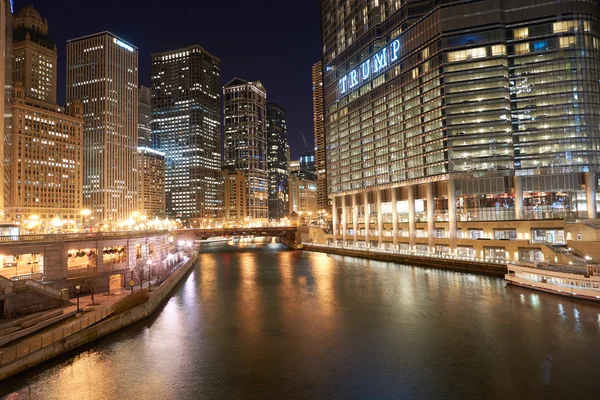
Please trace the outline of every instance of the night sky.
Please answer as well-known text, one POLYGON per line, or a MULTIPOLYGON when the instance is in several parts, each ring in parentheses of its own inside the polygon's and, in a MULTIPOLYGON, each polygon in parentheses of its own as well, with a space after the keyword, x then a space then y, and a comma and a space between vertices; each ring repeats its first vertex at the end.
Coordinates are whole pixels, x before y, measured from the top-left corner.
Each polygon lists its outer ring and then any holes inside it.
POLYGON ((313 143, 312 98, 311 66, 320 60, 319 2, 309 0, 297 1, 265 0, 256 2, 240 0, 186 0, 172 1, 104 0, 100 1, 84 0, 32 0, 27 2, 15 0, 15 13, 26 5, 32 4, 49 22, 49 34, 57 44, 59 53, 58 80, 58 96, 60 104, 65 102, 65 70, 66 40, 97 32, 108 30, 139 48, 139 84, 150 86, 151 54, 197 44, 221 59, 221 86, 236 76, 250 81, 260 80, 267 89, 267 99, 283 106, 287 111, 288 134, 293 159, 297 159, 305 148, 299 130, 305 134, 311 148, 313 143))

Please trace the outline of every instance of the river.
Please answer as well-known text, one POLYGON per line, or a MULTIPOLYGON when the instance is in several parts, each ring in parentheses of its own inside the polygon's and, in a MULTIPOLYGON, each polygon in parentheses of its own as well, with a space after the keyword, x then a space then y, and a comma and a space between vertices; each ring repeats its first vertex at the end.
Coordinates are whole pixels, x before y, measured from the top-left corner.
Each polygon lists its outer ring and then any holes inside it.
POLYGON ((198 264, 182 282, 166 305, 152 318, 125 329, 84 348, 0 383, 0 395, 8 398, 57 399, 373 399, 598 398, 598 379, 600 368, 600 306, 512 287, 498 278, 315 253, 291 251, 278 244, 215 247, 200 255, 198 264))

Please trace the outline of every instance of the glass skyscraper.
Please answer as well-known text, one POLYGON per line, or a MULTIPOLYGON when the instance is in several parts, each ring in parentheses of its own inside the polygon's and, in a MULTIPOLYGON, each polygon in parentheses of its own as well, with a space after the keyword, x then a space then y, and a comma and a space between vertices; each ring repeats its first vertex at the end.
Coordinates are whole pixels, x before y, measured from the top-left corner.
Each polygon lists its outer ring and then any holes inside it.
POLYGON ((469 235, 469 222, 493 223, 496 230, 510 226, 502 221, 597 218, 596 192, 600 157, 600 31, 598 2, 591 0, 571 0, 549 3, 538 0, 513 0, 497 3, 482 1, 410 1, 382 0, 360 1, 322 0, 323 70, 328 183, 334 206, 334 240, 359 245, 456 252, 458 239, 469 235), (422 246, 414 238, 426 237, 422 246))
POLYGON ((289 147, 287 137, 287 131, 285 117, 285 110, 280 106, 275 103, 267 103, 267 141, 269 190, 269 220, 278 220, 288 216, 289 204, 288 161, 289 147))
POLYGON ((197 44, 186 48, 152 54, 152 124, 153 148, 166 155, 166 208, 168 216, 189 219, 221 218, 223 214, 220 138, 220 61, 197 44))

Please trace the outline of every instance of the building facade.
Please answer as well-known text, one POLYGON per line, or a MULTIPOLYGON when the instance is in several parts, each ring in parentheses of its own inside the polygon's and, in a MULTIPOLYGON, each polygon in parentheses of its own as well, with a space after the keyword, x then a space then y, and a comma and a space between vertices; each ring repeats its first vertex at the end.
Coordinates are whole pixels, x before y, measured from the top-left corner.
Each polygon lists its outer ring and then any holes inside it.
POLYGON ((137 160, 138 160, 139 186, 138 190, 139 202, 139 212, 149 218, 164 218, 166 214, 165 179, 166 169, 166 161, 165 154, 150 148, 139 146, 137 160))
POLYGON ((166 155, 166 206, 168 216, 188 219, 211 218, 221 218, 223 213, 223 201, 221 197, 220 106, 220 60, 197 45, 152 55, 152 121, 153 147, 166 155))
POLYGON ((152 148, 152 129, 151 125, 152 119, 152 113, 151 92, 150 88, 144 86, 140 86, 138 92, 138 146, 146 148, 152 148))
POLYGON ((56 105, 57 81, 57 49, 55 43, 48 34, 48 21, 42 18, 38 11, 33 6, 26 6, 13 18, 13 80, 21 82, 25 91, 25 97, 44 101, 56 105))
POLYGON ((328 213, 331 209, 327 191, 326 151, 325 134, 323 108, 323 85, 322 62, 318 62, 312 66, 313 113, 314 134, 315 148, 315 161, 317 177, 318 197, 318 208, 328 213))
POLYGON ((5 207, 6 221, 22 226, 45 231, 59 228, 72 229, 81 227, 83 152, 83 123, 81 102, 74 100, 68 110, 56 105, 56 46, 48 34, 48 24, 33 7, 29 6, 21 10, 14 19, 12 68, 13 74, 12 130, 10 141, 10 178, 4 182, 9 188, 9 196, 5 207))
MULTIPOLYGON (((334 242, 371 246, 393 246, 403 250, 458 253, 457 240, 471 236, 470 222, 493 224, 498 231, 511 231, 509 221, 559 219, 596 218, 600 135, 599 60, 600 56, 598 4, 590 0, 543 3, 533 0, 446 2, 415 8, 412 3, 384 0, 368 3, 353 1, 342 7, 337 0, 322 0, 321 5, 323 44, 324 100, 328 182, 333 205, 334 242), (425 238, 424 244, 414 240, 419 237, 425 238)), ((550 235, 547 240, 553 243, 565 242, 559 235, 550 235)))
POLYGON ((10 163, 11 159, 10 140, 12 135, 11 120, 12 74, 12 19, 13 5, 12 0, 0 0, 0 173, 4 178, 4 184, 2 192, 0 195, 0 222, 3 222, 5 218, 5 207, 8 203, 10 195, 10 163))
POLYGON ((44 232, 61 229, 75 229, 82 227, 83 171, 83 119, 81 102, 74 100, 67 111, 54 104, 26 97, 27 92, 19 82, 15 81, 12 110, 13 116, 11 176, 9 204, 6 208, 6 220, 26 228, 44 232))
POLYGON ((318 186, 316 176, 311 172, 307 173, 302 171, 302 167, 300 161, 293 161, 289 163, 289 215, 297 214, 302 220, 316 221, 319 213, 318 200, 318 186))
POLYGON ((230 168, 224 168, 222 173, 224 183, 223 187, 224 195, 224 210, 225 224, 233 227, 236 226, 240 226, 248 222, 246 207, 247 201, 246 197, 247 191, 247 184, 246 177, 243 171, 230 168))
POLYGON ((83 102, 84 127, 84 206, 90 209, 96 221, 103 224, 114 224, 127 219, 138 207, 137 191, 138 187, 137 173, 138 77, 138 49, 110 32, 102 32, 67 41, 67 98, 68 106, 75 98, 83 102))
POLYGON ((285 117, 285 109, 275 103, 267 103, 267 141, 269 192, 269 220, 277 220, 287 217, 289 212, 288 163, 289 147, 287 137, 287 131, 285 117))
POLYGON ((224 152, 224 166, 236 170, 243 171, 246 177, 247 191, 246 197, 247 201, 246 209, 248 218, 254 223, 260 224, 268 222, 269 214, 268 174, 267 163, 267 139, 266 90, 260 82, 249 82, 238 78, 234 78, 224 86, 224 127, 225 131, 224 152))

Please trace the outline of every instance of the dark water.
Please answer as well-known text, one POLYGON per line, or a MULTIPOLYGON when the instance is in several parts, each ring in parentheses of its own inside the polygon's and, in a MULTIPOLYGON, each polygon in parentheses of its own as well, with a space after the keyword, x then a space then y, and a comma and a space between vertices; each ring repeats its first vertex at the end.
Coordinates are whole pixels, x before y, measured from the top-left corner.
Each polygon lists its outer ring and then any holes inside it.
POLYGON ((387 399, 407 398, 440 399, 600 398, 600 307, 508 286, 500 279, 313 253, 287 251, 278 244, 249 247, 216 249, 200 257, 200 265, 191 273, 156 317, 123 330, 77 352, 0 384, 0 394, 15 398, 60 399, 387 399))

